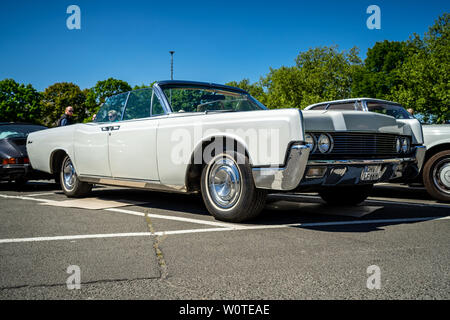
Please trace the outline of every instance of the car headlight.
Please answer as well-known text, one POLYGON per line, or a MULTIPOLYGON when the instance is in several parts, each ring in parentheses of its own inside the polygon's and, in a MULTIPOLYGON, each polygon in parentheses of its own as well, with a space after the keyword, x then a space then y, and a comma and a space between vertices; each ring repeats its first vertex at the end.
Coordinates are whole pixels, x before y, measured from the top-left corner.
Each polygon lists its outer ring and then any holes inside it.
POLYGON ((410 143, 408 138, 407 137, 403 137, 405 138, 402 138, 402 148, 401 148, 403 153, 409 153, 410 149, 410 143))
POLYGON ((401 152, 402 144, 400 140, 401 139, 397 137, 396 140, 396 152, 399 153, 401 152))
POLYGON ((318 139, 317 142, 317 146, 320 152, 322 153, 326 153, 330 151, 331 151, 332 146, 332 142, 331 137, 325 134, 321 134, 318 139))
POLYGON ((305 135, 305 139, 306 145, 312 151, 310 151, 311 153, 315 151, 316 145, 316 139, 314 135, 306 133, 305 135))

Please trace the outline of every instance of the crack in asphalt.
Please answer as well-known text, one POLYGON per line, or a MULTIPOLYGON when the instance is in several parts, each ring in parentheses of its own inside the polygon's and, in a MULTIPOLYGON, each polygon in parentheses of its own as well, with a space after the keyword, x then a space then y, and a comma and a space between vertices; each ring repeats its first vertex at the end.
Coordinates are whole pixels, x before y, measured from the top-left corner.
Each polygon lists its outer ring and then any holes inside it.
MULTIPOLYGON (((164 255, 160 247, 160 245, 164 239, 166 237, 164 236, 155 235, 153 239, 153 246, 158 263, 159 267, 160 275, 160 279, 164 280, 167 279, 168 275, 168 268, 165 260, 164 255)), ((148 229, 149 229, 150 233, 155 234, 155 232, 152 221, 148 215, 149 214, 148 210, 146 210, 145 215, 145 217, 148 229)))
MULTIPOLYGON (((123 279, 110 279, 96 280, 84 282, 81 282, 80 285, 100 284, 103 283, 125 282, 129 282, 147 280, 158 280, 161 278, 159 277, 143 277, 145 278, 123 279)), ((0 291, 28 288, 32 289, 33 288, 44 288, 63 287, 67 287, 66 283, 63 284, 59 283, 57 284, 47 284, 27 285, 23 285, 7 287, 0 287, 0 291)))

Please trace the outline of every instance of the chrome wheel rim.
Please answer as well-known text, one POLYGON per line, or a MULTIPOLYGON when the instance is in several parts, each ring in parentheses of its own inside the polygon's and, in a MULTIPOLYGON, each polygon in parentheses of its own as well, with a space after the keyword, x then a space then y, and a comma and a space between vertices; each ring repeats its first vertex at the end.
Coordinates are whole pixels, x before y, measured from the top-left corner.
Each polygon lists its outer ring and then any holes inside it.
POLYGON ((234 206, 239 199, 241 192, 241 180, 240 171, 234 159, 226 157, 221 157, 220 159, 216 160, 210 168, 208 176, 208 188, 210 197, 214 203, 214 204, 223 209, 228 209, 234 206))
POLYGON ((441 160, 435 165, 433 172, 433 181, 435 185, 439 190, 440 191, 446 194, 450 194, 450 158, 446 158, 441 160))
POLYGON ((74 188, 76 179, 76 173, 73 165, 70 159, 69 158, 64 162, 63 171, 63 183, 65 188, 70 191, 74 188))

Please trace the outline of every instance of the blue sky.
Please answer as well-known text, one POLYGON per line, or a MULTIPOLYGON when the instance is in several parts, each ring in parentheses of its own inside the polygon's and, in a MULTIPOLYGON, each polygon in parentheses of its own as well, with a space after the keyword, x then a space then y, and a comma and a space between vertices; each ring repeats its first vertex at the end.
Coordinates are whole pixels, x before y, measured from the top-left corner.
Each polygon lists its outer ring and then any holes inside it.
POLYGON ((269 71, 269 67, 291 66, 299 52, 307 50, 312 47, 336 45, 345 50, 357 45, 364 60, 368 48, 383 40, 405 40, 414 33, 423 34, 437 17, 450 9, 450 1, 446 0, 379 0, 263 1, 213 1, 134 1, 73 0, 67 1, 0 0, 0 79, 12 78, 21 83, 30 83, 40 92, 53 83, 63 81, 77 83, 82 89, 94 86, 97 81, 112 77, 124 80, 133 85, 170 78, 170 50, 175 50, 174 61, 174 78, 178 79, 215 82, 220 83, 247 78, 254 82, 269 71), (81 8, 81 30, 70 30, 66 27, 67 7, 74 4, 81 8), (366 27, 367 7, 374 4, 381 8, 381 30, 370 30, 366 27))

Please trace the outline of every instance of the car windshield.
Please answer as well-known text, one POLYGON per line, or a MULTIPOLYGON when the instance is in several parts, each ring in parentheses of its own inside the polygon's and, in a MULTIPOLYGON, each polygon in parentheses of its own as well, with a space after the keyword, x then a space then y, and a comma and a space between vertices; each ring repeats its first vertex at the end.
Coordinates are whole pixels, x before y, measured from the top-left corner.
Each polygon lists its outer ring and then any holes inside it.
POLYGON ((189 87, 172 87, 164 86, 163 91, 171 107, 173 112, 217 112, 240 111, 250 111, 266 109, 262 104, 248 94, 219 88, 189 87))
POLYGON ((47 129, 46 127, 37 125, 17 125, 11 124, 9 125, 1 125, 0 128, 0 139, 13 138, 25 138, 27 137, 29 133, 36 131, 47 129))
POLYGON ((392 116, 397 119, 414 119, 414 117, 406 110, 401 106, 392 104, 373 102, 367 102, 367 105, 368 111, 379 113, 387 115, 392 116))

